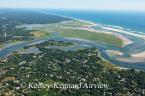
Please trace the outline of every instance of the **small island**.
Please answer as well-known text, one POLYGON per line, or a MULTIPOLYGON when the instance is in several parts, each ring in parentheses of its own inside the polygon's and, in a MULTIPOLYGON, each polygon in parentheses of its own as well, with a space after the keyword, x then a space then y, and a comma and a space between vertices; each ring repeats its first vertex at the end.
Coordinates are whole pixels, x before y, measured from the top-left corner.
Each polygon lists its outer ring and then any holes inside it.
POLYGON ((0 82, 0 96, 132 96, 143 96, 145 91, 145 77, 144 52, 142 46, 144 46, 144 38, 141 34, 131 33, 122 28, 114 27, 107 25, 95 24, 97 23, 72 18, 49 14, 48 14, 43 11, 34 11, 10 9, 1 9, 2 13, 0 15, 0 82))

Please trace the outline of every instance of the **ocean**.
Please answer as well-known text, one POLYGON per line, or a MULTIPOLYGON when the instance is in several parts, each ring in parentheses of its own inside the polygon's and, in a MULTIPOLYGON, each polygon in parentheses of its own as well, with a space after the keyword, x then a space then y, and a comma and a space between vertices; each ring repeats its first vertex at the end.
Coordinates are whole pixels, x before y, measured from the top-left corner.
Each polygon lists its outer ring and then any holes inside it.
POLYGON ((145 33, 145 12, 136 12, 118 11, 119 12, 115 11, 88 11, 82 10, 84 11, 80 10, 44 10, 47 11, 49 13, 65 16, 74 18, 84 20, 90 21, 101 24, 117 26, 125 28, 132 31, 142 32, 145 33))
MULTIPOLYGON (((131 32, 144 36, 145 36, 145 12, 129 12, 117 11, 119 12, 113 11, 89 11, 71 10, 45 10, 46 13, 54 14, 62 16, 64 16, 72 18, 84 20, 93 22, 97 24, 101 24, 101 25, 117 29, 121 29, 123 31, 128 33, 131 32)), ((131 54, 138 52, 144 52, 145 50, 144 51, 145 40, 137 36, 131 36, 128 34, 121 34, 123 35, 127 38, 133 41, 133 43, 123 47, 124 48, 117 48, 117 49, 113 47, 109 46, 107 49, 102 47, 97 46, 98 49, 99 47, 99 52, 100 52, 102 57, 112 63, 118 65, 122 67, 128 68, 132 68, 141 70, 145 70, 145 60, 144 60, 140 62, 120 61, 114 58, 119 58, 115 56, 112 56, 112 57, 106 53, 106 50, 117 50, 124 53, 125 54, 118 57, 124 58, 128 58, 132 61, 131 54)))

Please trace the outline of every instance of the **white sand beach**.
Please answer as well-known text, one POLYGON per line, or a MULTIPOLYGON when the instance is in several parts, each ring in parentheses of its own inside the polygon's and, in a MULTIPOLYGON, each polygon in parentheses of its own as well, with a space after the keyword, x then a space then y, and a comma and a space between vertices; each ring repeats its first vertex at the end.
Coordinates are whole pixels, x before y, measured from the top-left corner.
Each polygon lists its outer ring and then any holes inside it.
POLYGON ((105 50, 106 53, 110 56, 120 56, 124 54, 124 53, 119 51, 113 50, 105 50))
POLYGON ((134 53, 130 55, 135 58, 135 57, 138 58, 144 58, 145 61, 145 51, 141 51, 143 52, 134 53))
POLYGON ((120 29, 117 29, 109 27, 101 27, 104 29, 112 31, 124 33, 130 35, 137 37, 139 37, 143 39, 145 39, 145 35, 137 34, 132 32, 128 32, 120 29))
POLYGON ((145 59, 143 58, 130 57, 124 58, 126 57, 120 57, 115 59, 122 62, 133 63, 137 63, 145 61, 145 59))

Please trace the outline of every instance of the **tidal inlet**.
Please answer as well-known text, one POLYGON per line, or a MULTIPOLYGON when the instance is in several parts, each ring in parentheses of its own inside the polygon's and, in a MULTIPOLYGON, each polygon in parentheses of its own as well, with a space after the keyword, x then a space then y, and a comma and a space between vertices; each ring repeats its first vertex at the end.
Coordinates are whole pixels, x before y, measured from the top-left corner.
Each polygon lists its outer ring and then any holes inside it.
POLYGON ((33 0, 20 2, 19 0, 14 0, 12 4, 10 0, 5 0, 0 2, 0 96, 145 96, 145 13, 144 0, 136 1, 138 0, 130 1, 123 1, 119 0, 116 2, 115 0, 101 1, 97 0, 93 1, 88 0, 84 1, 80 0, 73 0, 68 1, 64 0, 60 1, 52 0, 41 0, 35 1, 33 0))

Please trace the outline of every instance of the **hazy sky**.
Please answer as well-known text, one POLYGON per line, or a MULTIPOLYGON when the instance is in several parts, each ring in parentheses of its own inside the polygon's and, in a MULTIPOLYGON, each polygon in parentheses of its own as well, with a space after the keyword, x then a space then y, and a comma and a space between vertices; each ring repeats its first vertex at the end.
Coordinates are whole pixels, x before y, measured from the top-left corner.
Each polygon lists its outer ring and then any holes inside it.
POLYGON ((68 9, 89 9, 106 10, 144 10, 145 12, 145 0, 0 0, 0 7, 21 8, 54 8, 59 9, 57 8, 68 9))

